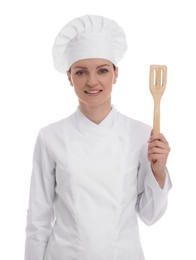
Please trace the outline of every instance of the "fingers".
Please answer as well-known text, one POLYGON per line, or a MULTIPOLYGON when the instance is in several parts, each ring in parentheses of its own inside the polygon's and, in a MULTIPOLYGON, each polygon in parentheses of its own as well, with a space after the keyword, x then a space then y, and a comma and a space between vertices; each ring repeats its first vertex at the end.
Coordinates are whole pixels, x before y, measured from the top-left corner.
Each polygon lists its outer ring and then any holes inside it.
POLYGON ((155 177, 158 181, 161 187, 163 187, 163 183, 164 185, 166 170, 165 172, 167 162, 168 154, 169 156, 170 148, 168 142, 164 136, 163 134, 153 134, 153 132, 151 132, 151 135, 149 140, 148 151, 148 158, 151 164, 151 166, 153 173, 155 177))
POLYGON ((154 148, 152 147, 163 149, 168 149, 169 147, 168 143, 165 143, 159 140, 154 139, 156 140, 152 141, 150 141, 149 144, 149 149, 154 148))
POLYGON ((159 160, 161 161, 166 160, 170 151, 170 148, 168 143, 166 139, 163 134, 154 134, 150 137, 149 141, 148 150, 148 157, 150 161, 159 160))
POLYGON ((167 158, 168 157, 163 156, 165 157, 161 156, 161 157, 157 155, 151 155, 153 156, 149 156, 148 159, 151 164, 152 168, 153 166, 157 166, 157 172, 161 171, 166 168, 167 158))
POLYGON ((154 150, 156 151, 151 150, 151 152, 149 149, 148 153, 148 157, 149 161, 155 161, 155 160, 164 162, 165 160, 166 162, 169 152, 167 151, 158 151, 154 150))
POLYGON ((149 143, 153 141, 158 140, 164 143, 168 144, 167 140, 166 139, 163 134, 159 133, 160 134, 153 134, 153 132, 151 132, 151 135, 149 139, 149 143))

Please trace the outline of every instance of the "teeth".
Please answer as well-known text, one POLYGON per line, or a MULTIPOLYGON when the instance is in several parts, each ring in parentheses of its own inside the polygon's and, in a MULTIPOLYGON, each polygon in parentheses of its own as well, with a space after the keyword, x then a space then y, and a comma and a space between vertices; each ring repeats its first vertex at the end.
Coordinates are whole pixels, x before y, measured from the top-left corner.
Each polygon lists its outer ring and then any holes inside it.
POLYGON ((100 90, 95 90, 89 91, 91 90, 87 91, 84 92, 91 94, 95 94, 100 92, 100 90))

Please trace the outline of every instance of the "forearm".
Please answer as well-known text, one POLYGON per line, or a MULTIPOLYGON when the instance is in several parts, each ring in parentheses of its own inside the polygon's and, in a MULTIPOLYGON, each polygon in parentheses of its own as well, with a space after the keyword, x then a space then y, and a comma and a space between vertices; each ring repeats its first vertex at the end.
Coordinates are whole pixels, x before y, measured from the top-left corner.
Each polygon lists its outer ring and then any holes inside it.
POLYGON ((171 187, 171 182, 167 171, 164 183, 161 183, 162 187, 160 185, 152 172, 149 172, 146 176, 144 183, 143 190, 138 196, 137 206, 137 210, 140 217, 147 225, 151 225, 161 218, 161 217, 164 213, 166 211, 168 194, 171 187))
POLYGON ((166 168, 164 171, 160 172, 158 173, 160 174, 156 174, 155 171, 154 173, 152 169, 152 171, 156 180, 159 185, 161 189, 163 189, 165 184, 166 178, 166 168))

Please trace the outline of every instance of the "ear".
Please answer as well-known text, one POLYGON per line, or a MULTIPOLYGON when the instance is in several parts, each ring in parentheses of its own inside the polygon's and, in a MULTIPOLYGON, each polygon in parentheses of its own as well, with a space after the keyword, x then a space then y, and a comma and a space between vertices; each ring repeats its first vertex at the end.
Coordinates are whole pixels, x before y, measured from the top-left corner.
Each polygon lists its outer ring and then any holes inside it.
POLYGON ((69 81, 71 86, 73 86, 72 79, 71 78, 71 74, 68 70, 67 75, 67 77, 69 81))
POLYGON ((113 84, 115 84, 117 80, 118 76, 118 67, 116 67, 114 71, 114 79, 113 84))

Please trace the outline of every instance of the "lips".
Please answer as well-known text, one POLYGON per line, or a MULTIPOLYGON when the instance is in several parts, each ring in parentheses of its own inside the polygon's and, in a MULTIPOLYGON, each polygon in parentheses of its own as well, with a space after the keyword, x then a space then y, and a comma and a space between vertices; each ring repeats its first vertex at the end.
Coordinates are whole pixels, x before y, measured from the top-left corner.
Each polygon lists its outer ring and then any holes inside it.
POLYGON ((98 89, 93 89, 95 90, 86 90, 84 91, 87 95, 88 94, 92 95, 100 93, 102 90, 98 89))

